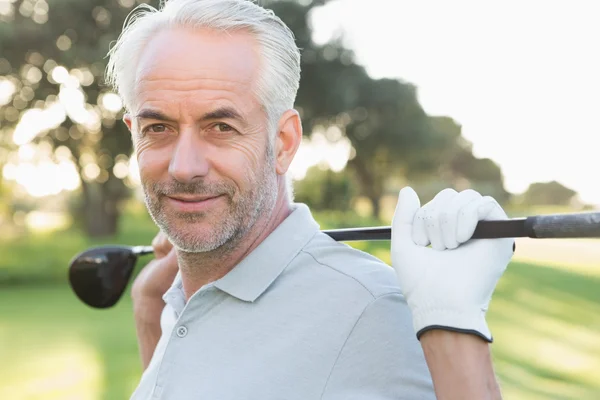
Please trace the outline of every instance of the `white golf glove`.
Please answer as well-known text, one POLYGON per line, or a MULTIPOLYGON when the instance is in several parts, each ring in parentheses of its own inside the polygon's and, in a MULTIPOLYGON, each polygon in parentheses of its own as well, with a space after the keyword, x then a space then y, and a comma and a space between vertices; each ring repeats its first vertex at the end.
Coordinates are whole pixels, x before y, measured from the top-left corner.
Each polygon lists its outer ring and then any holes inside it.
POLYGON ((492 336, 485 319, 487 309, 497 282, 505 270, 513 254, 514 239, 470 239, 479 220, 496 220, 507 219, 506 214, 495 200, 488 196, 483 197, 475 191, 469 190, 458 193, 451 189, 442 190, 431 202, 420 208, 420 200, 412 188, 406 187, 401 190, 392 225, 391 259, 404 295, 412 312, 414 328, 418 338, 429 329, 442 329, 475 334, 492 343, 492 336))

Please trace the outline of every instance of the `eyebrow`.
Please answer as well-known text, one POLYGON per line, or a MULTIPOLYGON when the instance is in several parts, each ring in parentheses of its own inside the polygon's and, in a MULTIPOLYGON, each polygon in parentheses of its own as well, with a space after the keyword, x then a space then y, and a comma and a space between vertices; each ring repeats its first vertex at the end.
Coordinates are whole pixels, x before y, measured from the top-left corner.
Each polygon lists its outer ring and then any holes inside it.
POLYGON ((214 110, 203 115, 200 120, 202 121, 218 119, 233 119, 243 121, 243 117, 234 109, 230 107, 221 107, 214 110))
POLYGON ((142 109, 140 112, 135 115, 135 118, 140 119, 151 119, 163 121, 172 121, 170 118, 158 111, 149 109, 142 109))
MULTIPOLYGON (((221 107, 206 113, 200 118, 200 121, 203 121, 219 119, 233 119, 238 120, 243 122, 244 120, 242 116, 234 109, 230 107, 221 107)), ((150 109, 143 109, 135 115, 135 118, 142 119, 152 119, 162 121, 172 121, 174 120, 159 111, 154 110, 150 109)))

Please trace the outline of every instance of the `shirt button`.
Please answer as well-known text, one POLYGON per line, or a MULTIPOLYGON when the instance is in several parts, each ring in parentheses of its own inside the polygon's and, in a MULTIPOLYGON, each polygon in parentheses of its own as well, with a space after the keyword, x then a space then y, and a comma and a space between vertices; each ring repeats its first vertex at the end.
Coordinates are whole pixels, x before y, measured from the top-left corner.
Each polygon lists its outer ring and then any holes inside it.
POLYGON ((181 338, 185 337, 186 336, 188 331, 186 327, 184 326, 179 326, 176 331, 177 336, 181 338))

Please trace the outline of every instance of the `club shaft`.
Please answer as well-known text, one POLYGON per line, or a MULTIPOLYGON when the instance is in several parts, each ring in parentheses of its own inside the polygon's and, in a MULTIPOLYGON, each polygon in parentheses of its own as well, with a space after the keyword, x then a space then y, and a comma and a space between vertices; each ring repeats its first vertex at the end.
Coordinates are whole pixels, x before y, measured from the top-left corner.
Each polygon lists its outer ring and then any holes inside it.
MULTIPOLYGON (((592 212, 590 213, 578 213, 534 216, 503 220, 479 221, 471 238, 478 239, 511 238, 526 237, 539 239, 550 238, 600 238, 600 212, 592 212)), ((337 241, 391 240, 391 226, 385 226, 377 227, 355 228, 327 230, 323 231, 337 241)))
MULTIPOLYGON (((589 213, 581 213, 546 215, 502 220, 479 221, 471 239, 517 238, 524 237, 541 239, 546 238, 600 238, 600 212, 591 212, 589 213)), ((358 241, 391 240, 391 226, 381 226, 379 227, 368 227, 324 230, 323 232, 337 241, 358 241)), ((149 254, 153 252, 152 246, 136 246, 134 252, 139 255, 149 254)))

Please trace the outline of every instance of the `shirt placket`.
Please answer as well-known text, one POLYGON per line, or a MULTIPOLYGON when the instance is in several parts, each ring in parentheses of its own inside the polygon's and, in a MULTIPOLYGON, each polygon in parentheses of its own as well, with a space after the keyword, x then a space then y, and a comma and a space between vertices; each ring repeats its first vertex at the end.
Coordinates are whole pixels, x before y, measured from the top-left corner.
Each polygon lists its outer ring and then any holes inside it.
POLYGON ((170 333, 169 339, 166 345, 162 360, 158 370, 155 386, 151 398, 153 400, 161 400, 165 386, 168 384, 170 375, 176 367, 177 363, 173 361, 180 357, 185 357, 185 347, 192 345, 194 335, 200 327, 199 323, 206 313, 224 300, 227 295, 220 291, 211 284, 202 288, 195 293, 184 306, 175 323, 170 333))

